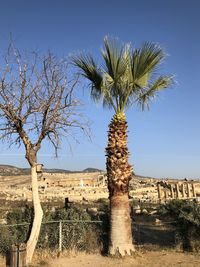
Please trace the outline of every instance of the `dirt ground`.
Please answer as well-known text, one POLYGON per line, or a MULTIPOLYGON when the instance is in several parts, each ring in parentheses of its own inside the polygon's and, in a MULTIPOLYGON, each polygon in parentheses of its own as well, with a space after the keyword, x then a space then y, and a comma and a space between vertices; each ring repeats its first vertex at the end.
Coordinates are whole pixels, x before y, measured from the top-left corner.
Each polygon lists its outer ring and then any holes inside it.
POLYGON ((124 259, 116 259, 102 256, 98 254, 80 254, 68 257, 61 257, 55 260, 50 260, 47 266, 52 267, 68 267, 66 266, 75 267, 140 267, 138 266, 145 267, 169 267, 173 266, 180 267, 191 267, 196 266, 194 267, 200 266, 200 255, 196 255, 189 253, 182 253, 165 251, 157 252, 137 252, 135 256, 124 259))
MULTIPOLYGON (((200 254, 188 253, 179 252, 166 250, 160 251, 137 251, 134 256, 122 259, 121 258, 117 259, 103 256, 99 254, 94 254, 76 253, 69 255, 62 255, 58 258, 45 255, 45 257, 35 259, 32 267, 78 267, 195 267, 200 266, 200 254)), ((0 267, 5 267, 5 260, 2 258, 0 258, 0 267)))
POLYGON ((164 251, 159 252, 151 251, 147 251, 145 252, 138 252, 132 257, 124 259, 116 259, 102 256, 98 254, 79 254, 71 256, 65 257, 60 257, 60 258, 48 261, 47 266, 52 267, 64 267, 68 266, 73 267, 140 267, 138 266, 145 267, 172 267, 170 266, 187 267, 200 266, 200 255, 188 253, 183 253, 164 251))

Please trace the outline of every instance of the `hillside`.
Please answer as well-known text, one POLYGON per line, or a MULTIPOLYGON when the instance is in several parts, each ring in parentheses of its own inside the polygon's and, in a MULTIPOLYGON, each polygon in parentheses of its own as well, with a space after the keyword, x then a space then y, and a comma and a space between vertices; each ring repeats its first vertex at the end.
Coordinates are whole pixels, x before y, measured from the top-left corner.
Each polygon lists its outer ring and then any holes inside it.
POLYGON ((6 165, 0 164, 0 176, 11 176, 20 175, 29 174, 30 172, 30 170, 25 168, 20 168, 10 165, 6 165))
POLYGON ((87 168, 82 171, 81 172, 85 173, 98 172, 102 172, 104 171, 99 169, 93 168, 87 168))
MULTIPOLYGON (((28 168, 19 168, 15 166, 9 165, 0 164, 0 176, 10 176, 21 175, 25 175, 30 174, 30 169, 28 168)), ((73 171, 62 169, 55 169, 57 168, 48 169, 44 168, 43 171, 43 172, 50 173, 88 173, 95 172, 99 172, 103 171, 95 168, 87 168, 82 171, 73 171)))

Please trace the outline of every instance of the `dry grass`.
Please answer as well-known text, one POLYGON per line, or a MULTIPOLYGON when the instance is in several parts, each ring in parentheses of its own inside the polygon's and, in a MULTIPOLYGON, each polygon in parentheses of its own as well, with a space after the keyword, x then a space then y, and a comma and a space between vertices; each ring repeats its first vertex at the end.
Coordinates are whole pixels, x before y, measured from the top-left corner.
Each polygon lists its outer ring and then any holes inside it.
POLYGON ((68 266, 73 267, 109 267, 153 267, 175 267, 179 266, 184 267, 193 267, 200 266, 200 255, 196 254, 188 253, 182 253, 170 250, 149 251, 140 249, 132 257, 120 258, 116 258, 104 257, 99 254, 94 254, 76 253, 67 257, 63 255, 59 258, 53 261, 49 260, 47 267, 64 267, 68 266))
MULTIPOLYGON (((147 245, 138 247, 136 252, 132 257, 122 258, 116 258, 106 257, 99 254, 90 254, 83 252, 78 252, 74 250, 69 251, 65 251, 59 256, 57 252, 48 250, 37 250, 34 256, 33 261, 31 267, 64 267, 68 266, 73 267, 110 267, 171 267, 193 267, 200 266, 200 254, 178 252, 173 249, 164 249, 158 246, 147 245)), ((0 256, 0 267, 5 267, 5 259, 0 256)))
POLYGON ((5 258, 0 255, 0 267, 5 267, 6 266, 5 262, 5 258))
POLYGON ((74 258, 78 256, 79 255, 81 255, 81 258, 89 254, 85 252, 80 252, 76 250, 68 250, 64 251, 60 254, 58 251, 54 251, 46 249, 39 250, 39 248, 34 255, 32 262, 32 264, 30 267, 48 266, 49 261, 50 262, 53 262, 61 258, 74 258))

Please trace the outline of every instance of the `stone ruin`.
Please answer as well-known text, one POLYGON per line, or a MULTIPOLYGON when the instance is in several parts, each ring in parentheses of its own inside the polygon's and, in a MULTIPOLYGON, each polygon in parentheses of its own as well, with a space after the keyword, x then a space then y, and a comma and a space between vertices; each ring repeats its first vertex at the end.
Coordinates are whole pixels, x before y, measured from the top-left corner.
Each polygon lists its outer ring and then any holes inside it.
MULTIPOLYGON (((47 202, 62 201, 66 198, 69 198, 69 201, 80 201, 84 199, 89 200, 96 200, 102 198, 108 198, 107 177, 105 172, 79 173, 46 173, 44 172, 38 176, 40 198, 42 202, 47 202)), ((130 200, 135 200, 141 202, 157 203, 161 202, 165 202, 172 199, 195 199, 200 202, 200 182, 198 179, 194 180, 162 179, 137 176, 133 176, 130 182, 129 193, 130 200)), ((21 200, 32 201, 31 183, 31 179, 30 175, 23 175, 21 176, 5 176, 0 179, 0 185, 1 189, 0 196, 0 200, 11 201, 21 200)))
POLYGON ((107 186, 107 177, 105 173, 103 172, 96 172, 92 173, 72 173, 68 174, 48 173, 44 173, 41 178, 39 182, 39 187, 50 188, 55 187, 76 188, 81 188, 98 187, 103 188, 107 186))
POLYGON ((160 202, 164 201, 164 202, 169 200, 176 199, 193 199, 197 197, 196 190, 196 185, 197 183, 193 181, 183 181, 179 182, 175 181, 158 181, 157 184, 158 198, 160 202))

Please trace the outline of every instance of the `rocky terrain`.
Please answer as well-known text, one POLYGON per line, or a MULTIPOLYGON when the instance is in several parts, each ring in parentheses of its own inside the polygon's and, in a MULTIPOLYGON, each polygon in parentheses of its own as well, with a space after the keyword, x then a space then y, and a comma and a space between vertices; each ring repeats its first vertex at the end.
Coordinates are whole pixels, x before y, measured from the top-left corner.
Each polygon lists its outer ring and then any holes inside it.
POLYGON ((21 175, 25 175, 30 173, 30 170, 26 168, 19 168, 14 166, 8 165, 6 165, 0 164, 0 177, 3 176, 10 176, 21 175))
MULTIPOLYGON (((64 170, 58 170, 54 169, 48 170, 43 169, 43 172, 38 174, 39 190, 41 202, 48 203, 54 205, 57 203, 64 203, 67 198, 70 201, 92 201, 104 198, 108 198, 107 180, 106 173, 100 170, 92 168, 88 168, 80 172, 75 172, 64 170)), ((169 200, 175 198, 199 199, 200 195, 200 184, 198 180, 187 181, 184 179, 180 180, 176 179, 158 179, 149 177, 133 176, 130 182, 130 186, 129 197, 140 202, 147 202, 156 203, 169 200)), ((20 201, 27 202, 32 202, 31 179, 28 169, 21 169, 13 166, 5 165, 0 165, 0 203, 2 207, 6 207, 11 203, 15 204, 20 201)))

